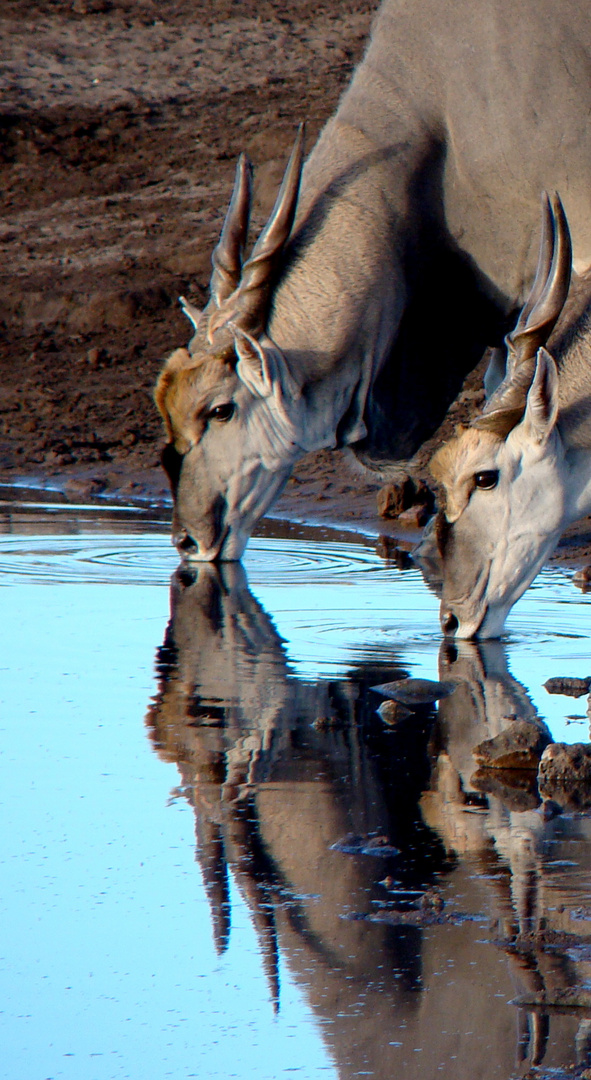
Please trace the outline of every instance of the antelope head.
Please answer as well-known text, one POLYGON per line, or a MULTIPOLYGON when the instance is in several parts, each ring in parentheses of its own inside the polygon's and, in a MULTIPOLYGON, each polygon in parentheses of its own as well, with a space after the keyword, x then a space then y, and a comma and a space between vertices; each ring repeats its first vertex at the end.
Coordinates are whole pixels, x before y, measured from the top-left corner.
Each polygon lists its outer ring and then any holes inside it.
POLYGON ((429 468, 445 492, 445 505, 436 522, 437 540, 443 564, 441 622, 444 633, 463 638, 500 636, 510 609, 528 587, 559 538, 564 522, 564 449, 556 424, 558 409, 558 375, 555 362, 544 347, 565 303, 570 283, 572 253, 568 226, 560 198, 543 196, 543 227, 537 271, 532 290, 514 329, 507 337, 507 375, 486 405, 481 416, 436 452, 429 468))
POLYGON ((165 422, 168 440, 161 459, 169 478, 174 501, 173 541, 185 559, 204 561, 240 559, 252 528, 284 485, 297 458, 304 452, 296 440, 303 400, 283 355, 266 333, 271 297, 283 249, 291 232, 297 204, 303 157, 303 128, 300 128, 272 213, 247 261, 243 261, 251 207, 252 169, 244 154, 238 161, 234 190, 218 244, 214 251, 209 303, 201 313, 181 297, 182 307, 196 329, 188 349, 177 349, 166 363, 156 386, 155 400, 165 422))

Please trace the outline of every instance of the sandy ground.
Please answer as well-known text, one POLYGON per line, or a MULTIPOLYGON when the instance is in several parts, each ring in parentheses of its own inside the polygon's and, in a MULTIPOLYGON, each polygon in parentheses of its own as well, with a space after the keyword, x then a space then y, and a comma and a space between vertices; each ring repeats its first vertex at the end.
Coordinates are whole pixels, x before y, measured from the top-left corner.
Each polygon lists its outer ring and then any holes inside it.
MULTIPOLYGON (((260 223, 271 206, 297 123, 306 118, 310 145, 333 109, 362 51, 376 3, 365 0, 59 0, 4 0, 0 16, 0 333, 0 484, 35 483, 56 486, 75 499, 101 496, 166 502, 168 489, 158 462, 163 433, 150 394, 163 357, 191 336, 175 299, 182 293, 201 306, 206 298, 212 252, 231 190, 235 157, 245 148, 256 165, 255 210, 260 223)), ((377 533, 401 532, 376 516, 376 493, 381 484, 350 468, 344 455, 323 452, 302 462, 273 512, 300 521, 332 522, 377 533)), ((481 398, 473 376, 446 427, 468 417, 481 398)), ((567 557, 586 560, 589 529, 578 529, 567 557)))

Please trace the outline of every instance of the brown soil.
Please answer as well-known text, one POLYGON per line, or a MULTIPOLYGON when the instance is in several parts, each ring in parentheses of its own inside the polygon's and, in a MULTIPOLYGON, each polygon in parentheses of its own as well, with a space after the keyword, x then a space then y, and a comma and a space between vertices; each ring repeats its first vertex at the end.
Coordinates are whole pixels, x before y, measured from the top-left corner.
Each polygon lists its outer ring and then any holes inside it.
MULTIPOLYGON (((310 146, 333 109, 362 50, 378 0, 40 0, 4 0, 0 20, 0 172, 2 195, 0 233, 0 483, 33 482, 55 486, 76 497, 101 493, 163 501, 168 491, 158 461, 163 434, 150 394, 163 357, 187 340, 191 331, 176 302, 180 293, 203 305, 209 280, 211 254, 231 190, 235 157, 245 148, 256 165, 255 226, 269 210, 297 124, 306 119, 310 146)), ((341 454, 322 453, 301 463, 274 512, 301 520, 330 520, 388 532, 375 513, 378 484, 348 467, 341 454)), ((479 399, 476 379, 471 379, 454 418, 465 418, 479 399)))

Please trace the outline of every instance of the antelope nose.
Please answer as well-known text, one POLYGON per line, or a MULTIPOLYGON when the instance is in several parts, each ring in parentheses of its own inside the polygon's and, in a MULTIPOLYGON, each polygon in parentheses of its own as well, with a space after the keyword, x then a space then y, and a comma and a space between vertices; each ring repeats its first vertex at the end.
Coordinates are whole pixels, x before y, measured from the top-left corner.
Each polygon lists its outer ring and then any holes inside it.
POLYGON ((448 610, 444 610, 441 614, 441 624, 443 632, 450 635, 454 633, 458 629, 459 625, 458 619, 452 611, 448 610))
POLYGON ((180 553, 187 553, 196 549, 198 546, 190 535, 184 529, 172 534, 172 542, 180 553))

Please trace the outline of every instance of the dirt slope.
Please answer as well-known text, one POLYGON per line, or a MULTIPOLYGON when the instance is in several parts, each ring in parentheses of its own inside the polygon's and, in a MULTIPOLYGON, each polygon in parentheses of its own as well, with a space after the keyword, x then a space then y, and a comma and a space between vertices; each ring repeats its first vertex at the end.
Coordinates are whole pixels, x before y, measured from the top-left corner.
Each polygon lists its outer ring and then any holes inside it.
POLYGON ((210 258, 230 192, 236 155, 245 148, 257 166, 256 211, 260 222, 271 204, 298 121, 307 119, 310 144, 333 109, 362 50, 374 5, 362 0, 287 0, 215 0, 158 2, 94 0, 35 3, 4 0, 0 22, 0 174, 2 193, 0 228, 0 479, 5 483, 31 474, 87 489, 165 490, 158 464, 161 429, 150 395, 162 358, 189 338, 189 327, 175 301, 181 292, 203 304, 210 274, 210 258))

